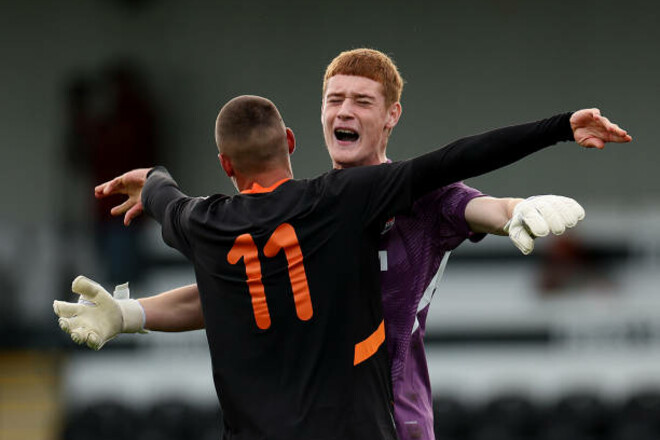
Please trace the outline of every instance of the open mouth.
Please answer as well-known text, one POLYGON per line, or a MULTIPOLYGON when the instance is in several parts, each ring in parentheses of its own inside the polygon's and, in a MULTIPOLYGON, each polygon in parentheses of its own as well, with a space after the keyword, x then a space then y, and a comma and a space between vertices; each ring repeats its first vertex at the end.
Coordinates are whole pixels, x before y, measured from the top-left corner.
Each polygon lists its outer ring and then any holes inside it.
POLYGON ((360 135, 356 132, 352 130, 348 129, 337 129, 333 132, 337 140, 347 142, 353 142, 358 140, 360 135))

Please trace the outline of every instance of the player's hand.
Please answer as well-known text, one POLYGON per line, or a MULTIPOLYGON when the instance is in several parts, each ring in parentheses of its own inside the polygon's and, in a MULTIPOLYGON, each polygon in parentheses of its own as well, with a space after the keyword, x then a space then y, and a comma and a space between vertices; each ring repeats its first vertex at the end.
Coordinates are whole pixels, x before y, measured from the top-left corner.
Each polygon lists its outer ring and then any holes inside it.
POLYGON ((144 317, 142 308, 138 301, 131 299, 115 299, 104 288, 94 281, 83 276, 79 276, 72 282, 72 291, 81 295, 82 302, 72 303, 61 301, 54 301, 53 306, 55 314, 59 317, 58 321, 61 328, 70 335, 72 340, 78 344, 85 344, 95 350, 100 350, 106 342, 110 340, 120 333, 127 333, 144 332, 144 317))
POLYGON ((144 168, 140 169, 135 169, 111 180, 103 183, 95 187, 95 197, 99 199, 116 194, 122 194, 127 195, 127 199, 121 204, 116 206, 111 209, 111 215, 116 216, 124 214, 124 225, 129 226, 132 220, 142 214, 143 210, 143 206, 141 200, 141 192, 146 180, 147 175, 151 168, 144 168))
POLYGON ((585 217, 585 212, 581 205, 571 198, 553 195, 544 195, 527 198, 516 205, 511 218, 504 227, 504 231, 508 234, 514 244, 523 254, 527 255, 533 251, 535 238, 545 236, 551 232, 556 235, 564 233, 567 228, 572 228, 585 217))
POLYGON ((629 142, 633 139, 627 132, 600 114, 600 110, 596 108, 579 110, 571 115, 570 122, 573 131, 575 141, 583 147, 603 149, 606 142, 611 142, 622 143, 629 142))

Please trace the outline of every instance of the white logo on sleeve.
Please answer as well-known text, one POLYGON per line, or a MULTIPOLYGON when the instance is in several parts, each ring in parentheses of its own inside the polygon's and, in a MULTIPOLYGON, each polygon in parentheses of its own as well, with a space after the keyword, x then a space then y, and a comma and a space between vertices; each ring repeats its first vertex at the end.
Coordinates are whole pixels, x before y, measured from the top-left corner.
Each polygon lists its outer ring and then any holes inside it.
POLYGON ((387 271, 388 267, 387 253, 386 249, 378 252, 378 256, 380 261, 380 269, 382 272, 387 271))

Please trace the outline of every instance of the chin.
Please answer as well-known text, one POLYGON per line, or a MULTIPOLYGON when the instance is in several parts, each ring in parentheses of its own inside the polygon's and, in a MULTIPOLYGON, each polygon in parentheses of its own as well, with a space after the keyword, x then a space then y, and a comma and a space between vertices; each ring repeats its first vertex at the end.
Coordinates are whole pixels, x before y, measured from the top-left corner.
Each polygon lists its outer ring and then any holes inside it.
POLYGON ((333 154, 332 158, 337 167, 343 168, 355 166, 359 162, 359 158, 354 155, 346 154, 333 154))

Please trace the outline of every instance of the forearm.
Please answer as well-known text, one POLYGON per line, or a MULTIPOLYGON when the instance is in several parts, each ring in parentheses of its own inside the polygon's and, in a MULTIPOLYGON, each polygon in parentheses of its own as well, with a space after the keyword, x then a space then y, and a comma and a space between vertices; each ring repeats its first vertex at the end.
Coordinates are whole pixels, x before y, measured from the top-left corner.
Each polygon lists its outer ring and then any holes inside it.
POLYGON ((519 198, 505 198, 483 197, 477 197, 468 202, 465 212, 465 218, 471 231, 475 233, 485 233, 497 235, 508 235, 504 230, 505 224, 511 219, 515 206, 524 200, 519 198))
POLYGON ((187 286, 181 287, 150 297, 138 299, 145 312, 145 329, 156 331, 171 332, 178 332, 202 329, 205 327, 199 295, 196 283, 187 286))
POLYGON ((502 128, 474 136, 464 138, 450 144, 445 147, 412 160, 413 196, 417 198, 436 188, 483 174, 513 163, 539 150, 561 141, 574 140, 570 120, 570 112, 535 122, 502 128))
POLYGON ((475 198, 466 205, 465 218, 472 232, 508 235, 518 249, 526 255, 532 252, 535 238, 546 236, 551 232, 556 235, 560 235, 568 228, 574 227, 585 215, 584 209, 573 199, 555 195, 543 195, 530 197, 526 199, 506 198, 501 199, 489 197, 475 198))

